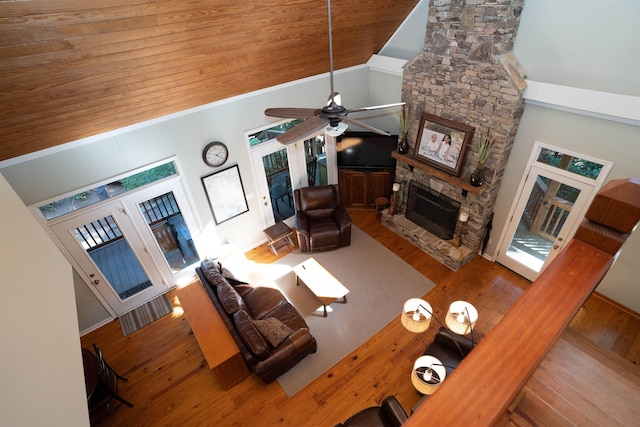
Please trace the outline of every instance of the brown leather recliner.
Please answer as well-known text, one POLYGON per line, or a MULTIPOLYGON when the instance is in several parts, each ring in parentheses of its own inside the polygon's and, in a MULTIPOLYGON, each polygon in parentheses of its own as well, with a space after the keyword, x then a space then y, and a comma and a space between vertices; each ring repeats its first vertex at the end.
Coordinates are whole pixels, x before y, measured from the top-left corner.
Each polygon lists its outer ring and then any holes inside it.
POLYGON ((296 229, 301 252, 307 252, 329 250, 351 245, 351 229, 352 221, 341 202, 341 198, 338 185, 325 185, 323 186, 307 187, 294 190, 294 198, 296 210, 296 229))

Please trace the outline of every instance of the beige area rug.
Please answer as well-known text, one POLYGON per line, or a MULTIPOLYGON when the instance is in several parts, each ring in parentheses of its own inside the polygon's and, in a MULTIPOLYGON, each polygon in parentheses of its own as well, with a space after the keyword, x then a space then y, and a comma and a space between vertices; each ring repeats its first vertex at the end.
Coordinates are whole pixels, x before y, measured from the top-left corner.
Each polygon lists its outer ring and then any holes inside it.
POLYGON ((275 283, 304 317, 318 343, 318 353, 309 355, 293 368, 277 379, 287 396, 291 397, 333 366, 400 315, 404 302, 410 297, 421 297, 435 287, 433 283, 389 250, 358 228, 352 227, 352 246, 332 251, 309 254, 296 251, 269 265, 252 265, 250 280, 275 283), (316 298, 304 285, 296 286, 294 274, 291 268, 309 258, 311 255, 350 290, 346 304, 339 301, 327 307, 328 317, 324 318, 322 306, 316 298))
POLYGON ((120 316, 119 319, 123 335, 126 336, 164 316, 172 312, 173 308, 169 300, 166 295, 162 295, 120 316))

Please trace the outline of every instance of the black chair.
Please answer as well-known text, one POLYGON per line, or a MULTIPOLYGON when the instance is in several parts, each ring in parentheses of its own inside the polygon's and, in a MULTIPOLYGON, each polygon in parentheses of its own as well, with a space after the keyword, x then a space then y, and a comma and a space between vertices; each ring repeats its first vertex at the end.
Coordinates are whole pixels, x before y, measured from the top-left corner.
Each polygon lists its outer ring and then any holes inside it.
POLYGON ((96 424, 111 414, 121 405, 125 405, 129 407, 134 407, 131 403, 118 394, 118 388, 119 381, 126 381, 128 380, 114 371, 105 360, 101 351, 96 344, 93 344, 97 360, 97 366, 98 382, 95 390, 89 399, 89 412, 92 426, 96 424), (120 404, 112 408, 112 400, 117 400, 120 404))
POLYGON ((424 355, 430 355, 440 360, 445 367, 448 376, 468 354, 475 347, 476 342, 464 336, 456 334, 442 327, 437 331, 433 342, 427 346, 424 355))
POLYGON ((406 413, 396 398, 392 395, 385 398, 382 402, 380 406, 371 407, 364 409, 353 415, 342 424, 337 424, 336 427, 400 427, 408 418, 406 413))

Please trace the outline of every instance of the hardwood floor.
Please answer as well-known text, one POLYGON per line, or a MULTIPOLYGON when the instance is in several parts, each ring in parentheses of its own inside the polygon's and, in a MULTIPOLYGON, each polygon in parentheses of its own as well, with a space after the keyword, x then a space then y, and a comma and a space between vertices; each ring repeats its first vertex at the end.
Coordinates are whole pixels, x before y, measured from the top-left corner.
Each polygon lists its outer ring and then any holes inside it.
MULTIPOLYGON (((398 321, 393 321, 372 338, 292 398, 287 398, 276 381, 268 386, 253 375, 225 393, 204 360, 186 320, 182 314, 179 301, 173 291, 168 294, 175 308, 173 313, 126 337, 122 336, 117 320, 81 337, 82 346, 88 347, 95 342, 101 347, 107 360, 115 370, 130 379, 120 389, 123 395, 134 404, 133 408, 121 407, 100 425, 166 426, 171 425, 194 426, 332 426, 361 409, 380 403, 386 395, 395 394, 407 412, 420 398, 411 384, 409 375, 413 362, 432 340, 437 328, 432 326, 425 334, 412 334, 406 331, 398 321)), ((461 299, 473 302, 480 314, 475 330, 482 332, 490 329, 529 285, 528 281, 497 264, 478 257, 457 272, 453 272, 383 226, 372 210, 351 210, 351 215, 355 225, 376 239, 438 285, 424 297, 433 305, 437 316, 442 317, 451 301, 461 299)), ((572 323, 570 327, 606 350, 610 350, 637 365, 640 358, 640 319, 633 313, 629 313, 594 294, 572 323)), ((269 263, 277 259, 264 244, 246 253, 247 258, 260 263, 269 263)))

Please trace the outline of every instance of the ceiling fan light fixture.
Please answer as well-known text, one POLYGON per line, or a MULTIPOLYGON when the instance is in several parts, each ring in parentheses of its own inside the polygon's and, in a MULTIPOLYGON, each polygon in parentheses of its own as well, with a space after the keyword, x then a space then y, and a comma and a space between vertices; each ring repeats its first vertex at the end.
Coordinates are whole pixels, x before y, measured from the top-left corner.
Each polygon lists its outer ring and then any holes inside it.
POLYGON ((336 127, 329 125, 327 125, 324 129, 324 134, 328 136, 335 137, 337 137, 341 135, 347 130, 348 126, 345 122, 339 122, 336 127))

